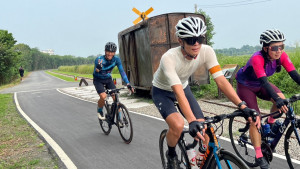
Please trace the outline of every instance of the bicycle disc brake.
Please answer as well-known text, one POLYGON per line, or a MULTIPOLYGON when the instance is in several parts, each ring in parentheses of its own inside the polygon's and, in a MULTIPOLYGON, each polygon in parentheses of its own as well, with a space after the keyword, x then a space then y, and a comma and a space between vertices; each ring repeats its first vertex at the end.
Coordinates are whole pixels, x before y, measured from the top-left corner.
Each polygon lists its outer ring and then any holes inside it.
POLYGON ((273 158, 273 154, 271 149, 269 145, 264 142, 262 142, 261 147, 262 152, 264 157, 266 158, 268 162, 271 162, 273 158))

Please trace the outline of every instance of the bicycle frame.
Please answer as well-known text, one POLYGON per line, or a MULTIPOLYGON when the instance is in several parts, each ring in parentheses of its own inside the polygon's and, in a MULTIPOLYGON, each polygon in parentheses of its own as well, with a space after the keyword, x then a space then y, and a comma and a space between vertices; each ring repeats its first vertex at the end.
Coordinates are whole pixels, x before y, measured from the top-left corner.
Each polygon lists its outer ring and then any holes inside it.
POLYGON ((210 123, 206 132, 206 134, 208 134, 210 140, 208 146, 207 150, 206 151, 204 156, 204 160, 202 162, 200 166, 200 168, 208 168, 211 164, 212 158, 214 157, 218 166, 219 169, 223 168, 221 166, 221 165, 220 161, 218 157, 218 152, 221 150, 220 145, 214 131, 214 128, 213 128, 210 123))
MULTIPOLYGON (((272 142, 270 142, 270 147, 272 150, 273 151, 276 147, 283 134, 288 127, 288 126, 291 122, 291 126, 293 126, 295 134, 300 145, 300 141, 299 134, 297 131, 296 126, 296 120, 294 110, 292 106, 290 104, 288 107, 288 112, 286 113, 286 117, 284 121, 281 126, 280 125, 279 131, 274 138, 272 142)), ((266 115, 261 117, 264 118, 270 116, 274 114, 275 114, 279 113, 277 112, 266 115)))
POLYGON ((106 90, 107 95, 111 96, 112 98, 114 95, 115 99, 114 98, 112 104, 109 104, 108 100, 106 98, 105 102, 105 105, 109 108, 109 112, 110 116, 108 121, 110 122, 110 125, 116 124, 115 121, 115 116, 117 112, 117 108, 119 103, 119 90, 123 89, 122 88, 120 89, 115 89, 111 90, 111 92, 108 91, 110 90, 106 90), (115 92, 112 92, 113 91, 115 92))
MULTIPOLYGON (((222 169, 220 161, 218 157, 219 151, 223 148, 221 148, 217 138, 215 134, 214 128, 212 127, 210 123, 205 123, 208 124, 208 129, 206 130, 206 134, 208 134, 210 140, 207 148, 200 166, 201 169, 209 168, 211 164, 213 158, 215 158, 217 164, 219 169, 222 169)), ((188 131, 183 131, 179 141, 181 141, 187 151, 187 149, 194 148, 197 144, 198 143, 196 140, 191 144, 186 145, 184 137, 185 132, 186 133, 188 133, 188 131)))

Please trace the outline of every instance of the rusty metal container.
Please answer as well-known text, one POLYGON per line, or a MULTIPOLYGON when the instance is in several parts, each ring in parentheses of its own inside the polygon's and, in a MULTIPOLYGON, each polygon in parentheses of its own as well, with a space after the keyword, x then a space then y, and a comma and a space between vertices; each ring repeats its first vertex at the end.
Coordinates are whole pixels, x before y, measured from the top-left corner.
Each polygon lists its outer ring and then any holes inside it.
MULTIPOLYGON (((203 15, 192 13, 168 13, 152 17, 122 31, 118 33, 119 53, 125 71, 132 85, 133 85, 138 89, 151 90, 152 85, 153 75, 159 66, 160 60, 163 54, 169 49, 174 47, 179 46, 178 39, 175 34, 175 27, 178 21, 183 18, 190 16, 197 16, 201 18, 205 21, 205 19, 203 15)), ((208 71, 203 67, 198 70, 192 75, 190 79, 190 83, 206 84, 209 83, 209 78, 208 71)))

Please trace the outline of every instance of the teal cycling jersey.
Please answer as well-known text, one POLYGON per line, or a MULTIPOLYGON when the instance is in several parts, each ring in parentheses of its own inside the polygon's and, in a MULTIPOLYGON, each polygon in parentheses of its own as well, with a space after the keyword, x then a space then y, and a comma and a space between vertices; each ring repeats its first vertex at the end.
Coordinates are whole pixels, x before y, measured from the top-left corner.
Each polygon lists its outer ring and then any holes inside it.
POLYGON ((125 72, 122 65, 121 61, 119 57, 115 56, 110 60, 107 60, 105 57, 105 55, 101 56, 100 56, 95 59, 94 71, 93 74, 94 79, 107 79, 112 78, 111 75, 111 73, 114 67, 117 66, 121 75, 122 78, 125 83, 128 84, 129 82, 129 81, 125 72), (102 69, 98 72, 96 72, 96 68, 99 63, 101 63, 102 60, 102 69))

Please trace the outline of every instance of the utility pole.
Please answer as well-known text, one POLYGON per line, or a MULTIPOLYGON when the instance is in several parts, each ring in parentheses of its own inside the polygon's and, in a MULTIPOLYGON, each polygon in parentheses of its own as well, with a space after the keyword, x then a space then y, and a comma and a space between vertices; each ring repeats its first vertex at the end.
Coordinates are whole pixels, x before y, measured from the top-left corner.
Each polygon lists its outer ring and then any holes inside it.
POLYGON ((195 14, 197 11, 197 4, 194 5, 195 9, 195 14))

